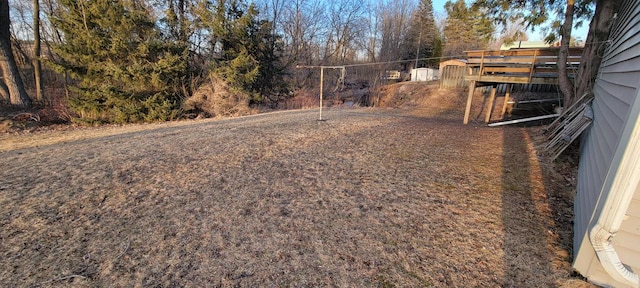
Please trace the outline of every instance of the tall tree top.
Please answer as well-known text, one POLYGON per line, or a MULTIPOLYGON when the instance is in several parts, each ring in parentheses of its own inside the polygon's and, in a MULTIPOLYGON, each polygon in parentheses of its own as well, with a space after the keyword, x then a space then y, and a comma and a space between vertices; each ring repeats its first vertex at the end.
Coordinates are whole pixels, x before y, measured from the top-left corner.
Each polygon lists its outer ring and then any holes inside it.
MULTIPOLYGON (((495 23, 505 27, 510 23, 521 21, 527 29, 534 31, 539 28, 544 32, 548 34, 547 41, 554 41, 557 37, 561 26, 564 21, 564 14, 567 4, 567 0, 521 0, 517 1, 505 0, 475 0, 473 6, 479 9, 483 9, 494 18, 495 23)), ((570 0, 575 2, 574 9, 575 26, 583 25, 584 21, 590 19, 593 14, 595 0, 570 0)))
POLYGON ((487 18, 485 13, 475 6, 468 7, 464 0, 458 0, 454 1, 449 1, 444 5, 448 15, 444 28, 445 44, 445 50, 444 55, 449 56, 460 56, 465 50, 486 49, 489 42, 492 40, 495 29, 491 19, 487 18))

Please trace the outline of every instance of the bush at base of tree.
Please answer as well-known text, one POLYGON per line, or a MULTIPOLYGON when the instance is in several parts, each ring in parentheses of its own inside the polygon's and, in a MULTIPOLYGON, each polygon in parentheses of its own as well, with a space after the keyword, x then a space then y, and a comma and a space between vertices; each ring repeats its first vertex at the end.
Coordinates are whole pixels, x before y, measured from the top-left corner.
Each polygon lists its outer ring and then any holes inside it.
POLYGON ((71 120, 75 123, 80 124, 90 124, 113 123, 119 124, 139 122, 152 122, 173 120, 179 117, 181 112, 176 101, 170 101, 171 96, 160 93, 156 93, 152 95, 138 95, 138 98, 129 96, 112 88, 107 88, 100 90, 88 90, 74 89, 77 96, 69 100, 69 107, 75 114, 71 120))
POLYGON ((217 79, 223 79, 234 91, 243 93, 249 96, 249 104, 254 105, 277 105, 277 102, 290 97, 288 83, 284 80, 285 66, 281 61, 283 50, 281 38, 272 32, 273 23, 266 20, 260 20, 258 16, 259 12, 254 4, 247 4, 242 0, 223 0, 219 1, 202 2, 197 14, 202 26, 206 27, 210 40, 210 52, 213 56, 211 75, 217 79))
POLYGON ((226 117, 247 115, 252 113, 248 103, 252 96, 241 89, 233 88, 225 81, 218 80, 214 77, 209 77, 209 81, 204 83, 195 91, 194 95, 187 99, 183 106, 185 113, 189 113, 201 115, 205 117, 226 117))

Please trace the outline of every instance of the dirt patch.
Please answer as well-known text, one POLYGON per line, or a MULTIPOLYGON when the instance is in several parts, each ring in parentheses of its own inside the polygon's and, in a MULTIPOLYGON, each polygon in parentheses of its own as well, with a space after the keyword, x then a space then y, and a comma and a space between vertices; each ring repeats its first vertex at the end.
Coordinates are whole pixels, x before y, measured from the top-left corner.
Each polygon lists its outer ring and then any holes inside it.
POLYGON ((317 122, 317 110, 279 112, 234 119, 117 127, 107 133, 101 129, 69 132, 68 138, 47 142, 54 134, 27 135, 34 145, 6 145, 0 158, 0 269, 0 287, 196 286, 201 287, 314 286, 363 287, 468 287, 472 286, 541 287, 557 286, 578 287, 586 284, 571 276, 570 252, 562 239, 571 232, 570 221, 558 221, 560 211, 568 212, 570 184, 550 185, 544 167, 538 159, 530 128, 507 127, 497 128, 461 124, 461 93, 437 92, 404 103, 400 109, 329 109, 323 114, 329 121, 317 122))

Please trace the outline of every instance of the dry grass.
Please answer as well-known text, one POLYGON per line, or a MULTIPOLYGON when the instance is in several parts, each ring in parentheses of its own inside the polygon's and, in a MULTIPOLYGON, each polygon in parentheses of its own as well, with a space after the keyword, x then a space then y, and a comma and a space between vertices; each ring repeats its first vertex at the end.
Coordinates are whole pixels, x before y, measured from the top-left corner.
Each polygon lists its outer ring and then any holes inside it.
MULTIPOLYGON (((0 160, 0 287, 124 287, 137 286, 182 287, 299 287, 322 286, 353 287, 482 287, 493 286, 518 287, 581 286, 585 283, 571 277, 567 236, 571 228, 568 221, 555 220, 568 210, 571 186, 553 184, 538 161, 527 129, 514 127, 494 128, 461 125, 460 95, 452 92, 433 92, 403 103, 400 109, 337 109, 326 111, 327 122, 317 122, 316 110, 282 112, 218 121, 184 122, 180 124, 135 126, 145 128, 104 133, 99 129, 79 131, 85 136, 38 145, 5 145, 0 160)), ((32 142, 45 141, 54 134, 27 135, 32 142)))

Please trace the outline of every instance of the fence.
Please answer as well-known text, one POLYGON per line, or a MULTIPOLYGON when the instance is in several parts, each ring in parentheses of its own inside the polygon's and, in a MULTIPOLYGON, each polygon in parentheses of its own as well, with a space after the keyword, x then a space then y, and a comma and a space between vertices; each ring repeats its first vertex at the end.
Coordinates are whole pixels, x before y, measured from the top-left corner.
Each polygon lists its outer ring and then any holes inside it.
POLYGON ((467 68, 464 66, 444 66, 440 72, 440 88, 466 88, 468 85, 464 78, 467 68))

